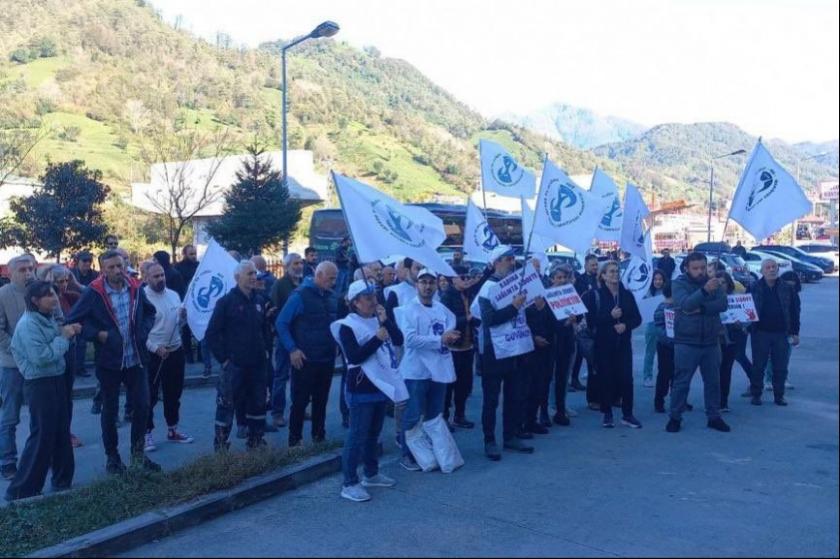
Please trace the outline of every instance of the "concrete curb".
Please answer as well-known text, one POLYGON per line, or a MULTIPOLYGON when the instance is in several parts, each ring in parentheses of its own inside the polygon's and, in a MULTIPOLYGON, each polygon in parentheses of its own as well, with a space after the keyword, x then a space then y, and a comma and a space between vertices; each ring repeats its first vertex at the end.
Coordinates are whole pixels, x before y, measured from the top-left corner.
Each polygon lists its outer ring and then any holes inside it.
POLYGON ((341 453, 334 451, 307 460, 279 471, 250 479, 234 488, 206 495, 188 503, 145 513, 141 515, 32 553, 27 557, 96 557, 111 556, 168 535, 299 487, 340 471, 341 467, 341 453))

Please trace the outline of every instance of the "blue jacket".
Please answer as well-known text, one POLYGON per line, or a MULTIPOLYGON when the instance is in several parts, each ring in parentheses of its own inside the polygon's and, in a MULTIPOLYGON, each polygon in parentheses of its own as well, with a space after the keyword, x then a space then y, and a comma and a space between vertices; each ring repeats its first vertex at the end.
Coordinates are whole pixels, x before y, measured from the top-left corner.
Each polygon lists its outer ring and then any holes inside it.
POLYGON ((698 280, 694 280, 687 274, 682 274, 673 283, 672 291, 673 295, 673 306, 675 311, 674 340, 675 344, 683 344, 705 346, 715 345, 719 343, 722 329, 720 314, 728 309, 727 294, 723 288, 719 289, 712 294, 707 293, 703 288, 707 280, 705 276, 698 280))
POLYGON ((337 319, 338 309, 337 299, 331 290, 321 290, 314 282, 313 278, 305 278, 303 282, 289 297, 275 322, 275 328, 280 341, 289 354, 299 349, 304 353, 309 361, 322 363, 334 361, 336 354, 336 345, 330 331, 330 324, 337 319))
POLYGON ((38 312, 26 311, 17 324, 12 340, 11 351, 20 372, 26 380, 58 376, 64 375, 66 365, 64 356, 70 346, 69 340, 63 337, 60 332, 57 321, 38 312))
MULTIPOLYGON (((121 370, 123 361, 123 341, 117 319, 104 285, 105 275, 100 275, 82 294, 79 300, 65 319, 66 324, 82 323, 82 337, 94 343, 96 366, 104 369, 121 370), (101 343, 98 338, 99 331, 104 331, 108 333, 105 343, 101 343)), ((131 306, 129 329, 133 344, 143 366, 148 363, 148 353, 146 346, 148 335, 154 324, 155 308, 147 299, 139 282, 125 275, 124 280, 128 286, 131 306)))

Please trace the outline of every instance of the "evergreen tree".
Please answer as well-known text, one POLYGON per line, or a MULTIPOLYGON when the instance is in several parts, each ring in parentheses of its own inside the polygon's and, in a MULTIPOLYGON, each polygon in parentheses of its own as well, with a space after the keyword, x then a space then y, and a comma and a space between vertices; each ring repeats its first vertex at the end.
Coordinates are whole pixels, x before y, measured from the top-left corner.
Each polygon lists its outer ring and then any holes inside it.
POLYGON ((10 206, 13 220, 6 220, 0 243, 7 246, 15 244, 27 249, 38 249, 59 260, 63 250, 78 250, 97 242, 106 232, 101 206, 110 191, 109 187, 101 182, 102 171, 87 169, 82 161, 76 160, 62 163, 50 163, 41 179, 43 185, 31 197, 11 199, 10 206))
POLYGON ((265 151, 255 144, 248 148, 249 158, 243 162, 243 168, 236 173, 237 181, 225 196, 224 213, 219 219, 208 226, 208 233, 228 250, 235 250, 244 255, 253 255, 270 246, 276 245, 291 235, 301 217, 301 212, 299 203, 291 199, 287 188, 283 183, 281 173, 272 169, 270 162, 260 159, 265 151))

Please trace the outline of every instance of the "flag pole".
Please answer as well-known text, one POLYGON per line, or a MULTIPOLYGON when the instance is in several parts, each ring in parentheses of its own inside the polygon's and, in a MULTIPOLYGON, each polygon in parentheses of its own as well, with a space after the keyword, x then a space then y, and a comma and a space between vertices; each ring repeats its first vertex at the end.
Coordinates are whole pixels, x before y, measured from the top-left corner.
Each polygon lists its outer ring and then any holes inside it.
MULTIPOLYGON (((534 214, 524 253, 523 272, 519 288, 519 292, 521 293, 524 285, 525 275, 524 271, 527 266, 530 249, 540 204, 540 193, 538 190, 534 214)), ((548 154, 545 152, 544 157, 543 173, 545 172, 545 168, 548 158, 548 154)), ((524 196, 520 195, 521 206, 524 207, 527 203, 524 196)), ((524 210, 523 212, 523 218, 524 216, 524 210)))

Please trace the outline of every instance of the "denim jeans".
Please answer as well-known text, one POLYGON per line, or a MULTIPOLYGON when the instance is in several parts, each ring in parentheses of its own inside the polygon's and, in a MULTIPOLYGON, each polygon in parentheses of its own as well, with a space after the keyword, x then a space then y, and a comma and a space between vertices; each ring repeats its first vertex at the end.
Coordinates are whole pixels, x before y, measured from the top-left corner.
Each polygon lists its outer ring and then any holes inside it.
POLYGON ((643 371, 643 379, 648 380, 653 378, 653 371, 654 359, 656 355, 657 337, 657 333, 655 325, 652 323, 647 323, 645 330, 645 351, 643 371))
POLYGON ((275 366, 271 384, 270 407, 270 411, 273 418, 279 418, 284 416, 287 402, 286 391, 286 387, 290 378, 290 368, 289 355, 278 341, 275 346, 275 366))
POLYGON ((751 334, 753 364, 753 371, 751 377, 751 392, 754 397, 760 397, 763 389, 762 381, 768 361, 772 360, 773 372, 772 378, 774 397, 778 399, 784 397, 785 385, 787 378, 788 362, 790 354, 790 346, 785 332, 767 332, 756 329, 751 334))
POLYGON ((16 428, 20 421, 20 412, 23 401, 23 391, 24 379, 18 369, 3 367, 0 379, 0 465, 17 464, 16 428))
POLYGON ((435 382, 430 379, 405 381, 409 394, 409 400, 401 419, 402 431, 400 435, 404 456, 411 456, 410 450, 405 442, 405 433, 415 427, 422 418, 427 421, 435 418, 443 412, 447 384, 435 382))
POLYGON ((359 479, 357 471, 360 459, 364 466, 364 475, 369 478, 376 476, 379 470, 378 457, 378 442, 383 427, 387 404, 387 400, 361 403, 354 401, 353 394, 348 394, 348 403, 350 418, 350 426, 347 432, 342 455, 342 469, 344 480, 344 486, 358 485, 359 479))

